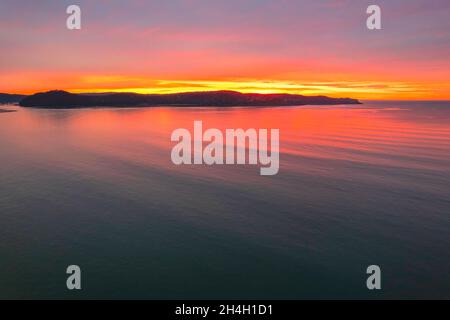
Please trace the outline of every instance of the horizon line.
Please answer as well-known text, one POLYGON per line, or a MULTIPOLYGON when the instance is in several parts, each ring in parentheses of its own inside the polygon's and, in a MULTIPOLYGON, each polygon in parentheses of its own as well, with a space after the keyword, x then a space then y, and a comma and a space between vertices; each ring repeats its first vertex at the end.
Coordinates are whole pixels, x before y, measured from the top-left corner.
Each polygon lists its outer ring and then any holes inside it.
POLYGON ((114 91, 86 91, 78 89, 48 89, 40 91, 36 91, 32 93, 14 92, 0 92, 0 94, 19 95, 30 96, 35 94, 44 93, 55 91, 64 91, 73 94, 112 94, 123 93, 147 95, 167 95, 171 94, 194 93, 217 92, 233 92, 243 94, 249 94, 272 95, 278 94, 295 95, 299 95, 307 97, 327 97, 337 99, 353 99, 361 101, 408 101, 415 102, 413 101, 422 102, 449 102, 450 99, 440 98, 432 99, 434 98, 413 98, 409 99, 395 98, 382 98, 378 99, 370 98, 335 97, 325 94, 311 95, 298 93, 280 92, 244 92, 240 90, 232 89, 191 90, 171 92, 163 92, 145 93, 131 90, 111 89, 114 91))

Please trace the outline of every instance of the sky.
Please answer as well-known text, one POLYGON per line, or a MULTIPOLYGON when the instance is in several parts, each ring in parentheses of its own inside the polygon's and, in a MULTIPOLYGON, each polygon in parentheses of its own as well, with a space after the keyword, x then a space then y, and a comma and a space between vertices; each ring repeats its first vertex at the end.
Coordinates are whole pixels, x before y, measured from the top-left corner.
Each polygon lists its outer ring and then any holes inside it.
POLYGON ((167 93, 185 91, 228 90, 265 93, 289 93, 363 99, 400 99, 431 100, 450 99, 450 0, 183 0, 76 0, 0 0, 0 92, 27 94, 57 89, 75 92, 112 92, 167 93), (82 14, 82 30, 67 30, 66 25, 66 8, 73 4, 80 5, 82 14), (382 30, 369 30, 366 26, 366 8, 372 4, 380 5, 382 14, 382 30))

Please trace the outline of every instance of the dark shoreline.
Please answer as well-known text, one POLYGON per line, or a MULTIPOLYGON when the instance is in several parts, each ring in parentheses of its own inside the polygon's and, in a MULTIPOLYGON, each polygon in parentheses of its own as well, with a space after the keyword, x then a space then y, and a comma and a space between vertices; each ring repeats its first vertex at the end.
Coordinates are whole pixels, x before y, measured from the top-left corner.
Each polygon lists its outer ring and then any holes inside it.
POLYGON ((131 107, 135 108, 144 107, 254 107, 260 107, 316 105, 332 105, 361 104, 359 100, 348 98, 332 98, 324 96, 308 96, 288 94, 248 94, 232 91, 218 91, 190 92, 170 94, 147 94, 125 93, 85 94, 75 94, 64 91, 49 91, 51 92, 39 93, 27 97, 21 100, 19 104, 23 107, 58 109, 101 107, 120 108, 131 107))

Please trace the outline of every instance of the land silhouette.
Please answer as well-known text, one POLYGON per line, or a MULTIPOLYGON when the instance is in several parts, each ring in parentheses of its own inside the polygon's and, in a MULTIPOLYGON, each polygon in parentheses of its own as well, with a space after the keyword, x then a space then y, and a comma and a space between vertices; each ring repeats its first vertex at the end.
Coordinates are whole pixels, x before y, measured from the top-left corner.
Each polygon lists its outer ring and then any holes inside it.
POLYGON ((91 94, 87 93, 79 94, 70 93, 66 91, 56 90, 47 92, 33 94, 20 100, 19 104, 24 107, 47 108, 65 108, 100 107, 104 106, 113 107, 166 106, 214 106, 221 107, 244 106, 285 106, 308 105, 328 105, 351 104, 360 104, 359 100, 348 98, 332 98, 324 96, 307 96, 291 94, 268 94, 242 93, 234 91, 217 91, 191 92, 167 94, 149 94, 127 93, 103 93, 91 94))
POLYGON ((10 94, 0 93, 0 104, 14 103, 18 103, 19 102, 24 98, 27 96, 23 95, 15 94, 10 94))

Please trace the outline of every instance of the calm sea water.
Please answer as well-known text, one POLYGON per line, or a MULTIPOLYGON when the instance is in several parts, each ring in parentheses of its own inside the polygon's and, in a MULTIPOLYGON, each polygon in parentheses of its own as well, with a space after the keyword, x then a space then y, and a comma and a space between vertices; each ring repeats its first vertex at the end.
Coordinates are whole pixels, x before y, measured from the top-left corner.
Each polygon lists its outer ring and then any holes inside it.
POLYGON ((266 108, 169 108, 46 110, 1 106, 18 112, 0 113, 0 298, 211 298, 271 298, 450 298, 450 102, 367 102, 362 106, 266 108), (258 166, 174 166, 170 159, 170 133, 177 128, 192 128, 193 120, 202 120, 205 128, 280 128, 281 161, 279 174, 271 177, 260 176, 258 166), (69 292, 65 286, 65 268, 75 263, 82 268, 82 292, 69 292), (373 263, 382 268, 382 291, 373 292, 366 289, 366 267, 373 263))

